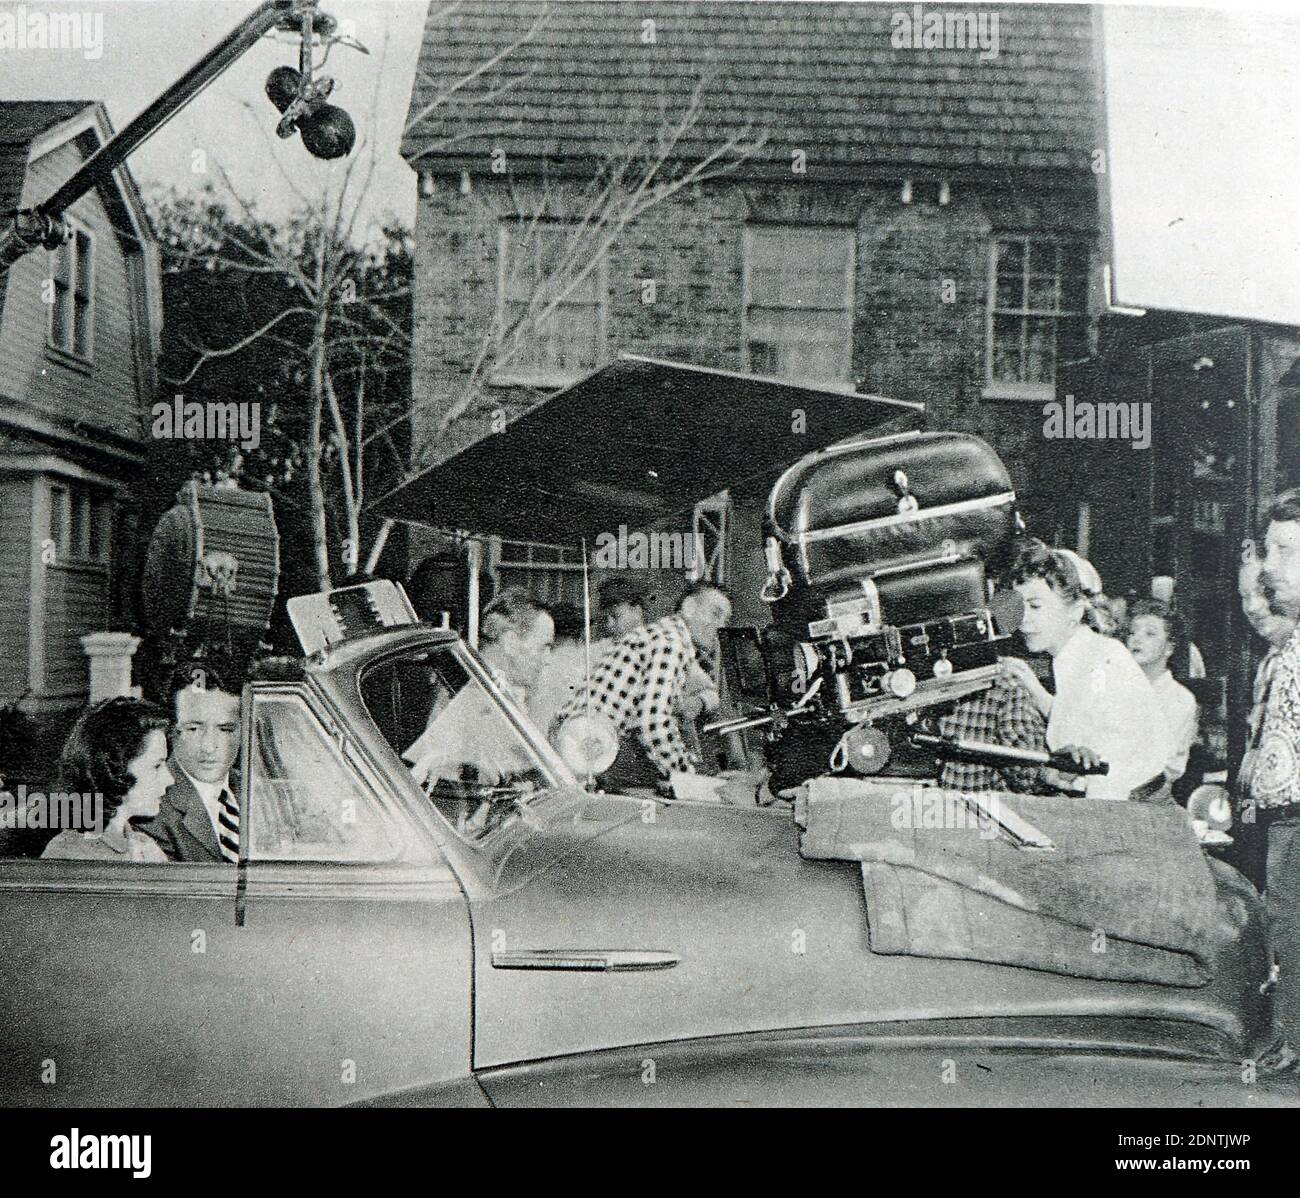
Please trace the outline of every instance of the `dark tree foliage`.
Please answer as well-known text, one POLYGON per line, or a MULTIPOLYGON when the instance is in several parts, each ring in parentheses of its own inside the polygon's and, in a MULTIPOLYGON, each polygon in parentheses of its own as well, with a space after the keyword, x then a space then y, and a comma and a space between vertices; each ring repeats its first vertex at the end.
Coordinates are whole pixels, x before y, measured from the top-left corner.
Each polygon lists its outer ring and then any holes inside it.
MULTIPOLYGON (((323 231, 319 216, 304 215, 281 225, 250 217, 246 208, 233 208, 212 191, 157 197, 151 208, 163 255, 164 323, 159 403, 259 403, 260 443, 249 450, 232 441, 160 439, 151 446, 141 528, 150 531, 186 479, 235 480, 242 488, 271 494, 281 535, 281 599, 318 588, 319 572, 311 551, 308 433, 313 404, 312 369, 315 332, 324 326, 324 362, 346 433, 346 444, 325 417, 319 469, 333 580, 338 582, 364 567, 365 548, 373 542, 380 522, 365 511, 365 499, 388 491, 407 470, 409 440, 404 416, 410 408, 411 250, 409 234, 397 227, 385 228, 375 244, 361 247, 323 231), (359 512, 359 537, 349 537, 348 499, 359 512), (343 465, 345 453, 353 494, 344 494, 343 465)), ((283 644, 286 628, 278 626, 274 642, 283 644)))

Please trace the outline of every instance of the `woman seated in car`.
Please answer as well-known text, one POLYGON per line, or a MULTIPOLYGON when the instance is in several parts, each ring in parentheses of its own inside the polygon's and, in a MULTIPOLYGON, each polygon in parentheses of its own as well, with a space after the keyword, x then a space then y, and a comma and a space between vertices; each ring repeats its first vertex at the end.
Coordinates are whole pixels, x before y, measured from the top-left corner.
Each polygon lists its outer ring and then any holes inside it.
POLYGON ((65 743, 58 762, 59 784, 63 791, 94 795, 98 803, 96 827, 87 831, 64 830, 48 842, 42 857, 164 863, 168 859, 156 842, 133 826, 130 820, 157 815, 162 797, 174 780, 168 768, 167 716, 157 705, 132 698, 120 697, 104 700, 81 713, 65 743))
POLYGON ((1069 786, 1091 798, 1160 801, 1170 798, 1164 771, 1173 749, 1161 704, 1146 675, 1122 642, 1099 634, 1085 623, 1087 602, 1075 564, 1064 554, 1037 543, 1022 553, 1012 570, 1011 582, 1025 604, 1021 632, 1028 650, 1050 654, 1056 694, 1050 694, 1023 659, 1002 658, 1002 676, 1022 686, 1047 722, 1046 739, 1050 749, 1067 753, 1083 767, 1106 761, 1109 773, 1085 776, 1069 786))

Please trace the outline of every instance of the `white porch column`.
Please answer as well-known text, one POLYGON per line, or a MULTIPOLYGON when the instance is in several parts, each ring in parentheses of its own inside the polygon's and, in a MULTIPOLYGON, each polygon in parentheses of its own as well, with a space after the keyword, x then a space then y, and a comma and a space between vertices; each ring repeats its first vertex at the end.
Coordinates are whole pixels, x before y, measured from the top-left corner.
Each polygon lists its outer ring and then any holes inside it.
POLYGON ((128 633, 99 632, 80 637, 83 649, 89 659, 89 702, 94 703, 106 698, 121 696, 140 697, 140 688, 131 686, 132 660, 141 639, 128 633))

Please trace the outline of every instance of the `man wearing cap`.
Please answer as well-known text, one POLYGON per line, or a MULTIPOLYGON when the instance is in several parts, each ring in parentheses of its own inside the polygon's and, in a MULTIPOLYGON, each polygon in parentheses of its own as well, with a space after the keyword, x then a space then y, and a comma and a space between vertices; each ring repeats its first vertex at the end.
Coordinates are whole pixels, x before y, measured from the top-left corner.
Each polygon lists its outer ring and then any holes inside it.
POLYGON ((595 664, 624 636, 646 624, 647 594, 645 588, 632 579, 615 576, 607 579, 599 585, 599 600, 601 637, 592 643, 592 659, 595 664))

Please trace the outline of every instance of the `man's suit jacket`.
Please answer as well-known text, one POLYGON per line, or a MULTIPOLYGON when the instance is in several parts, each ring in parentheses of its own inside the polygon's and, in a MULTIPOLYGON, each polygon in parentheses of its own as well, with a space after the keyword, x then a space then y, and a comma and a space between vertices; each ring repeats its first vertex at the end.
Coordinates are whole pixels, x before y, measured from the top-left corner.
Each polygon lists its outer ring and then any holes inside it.
MULTIPOLYGON (((175 760, 171 759, 168 766, 176 779, 162 798, 158 814, 148 821, 141 821, 138 826, 158 843, 170 860, 185 862, 224 863, 211 818, 196 788, 175 760)), ((232 776, 230 786, 237 785, 232 776)))

